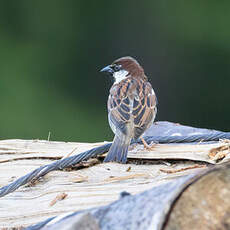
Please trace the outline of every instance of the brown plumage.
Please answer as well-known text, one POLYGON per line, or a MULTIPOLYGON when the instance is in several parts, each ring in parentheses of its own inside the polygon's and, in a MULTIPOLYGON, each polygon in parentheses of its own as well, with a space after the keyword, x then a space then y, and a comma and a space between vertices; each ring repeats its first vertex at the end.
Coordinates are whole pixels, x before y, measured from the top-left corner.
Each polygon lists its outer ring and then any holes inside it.
POLYGON ((107 106, 108 108, 108 117, 110 126, 115 135, 113 143, 104 161, 115 161, 125 163, 127 159, 128 148, 132 139, 138 139, 153 122, 157 112, 156 105, 156 97, 151 85, 148 81, 143 69, 136 60, 130 57, 123 57, 115 61, 109 66, 105 67, 102 71, 108 72, 114 76, 115 82, 111 88, 107 106))

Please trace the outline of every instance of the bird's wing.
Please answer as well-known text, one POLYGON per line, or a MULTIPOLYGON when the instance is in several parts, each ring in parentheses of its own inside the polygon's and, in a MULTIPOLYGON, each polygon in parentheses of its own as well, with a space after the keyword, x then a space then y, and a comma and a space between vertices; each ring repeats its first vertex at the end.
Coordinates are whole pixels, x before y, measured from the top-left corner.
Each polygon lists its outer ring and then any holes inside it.
POLYGON ((108 99, 108 105, 107 103, 108 111, 109 123, 114 133, 116 133, 117 128, 122 134, 126 135, 127 133, 127 125, 130 121, 130 100, 128 92, 130 88, 131 84, 131 81, 132 80, 128 79, 124 81, 123 80, 122 84, 117 84, 113 86, 112 87, 110 91, 110 95, 108 99))
POLYGON ((156 95, 155 94, 150 83, 148 82, 139 81, 137 85, 136 92, 136 97, 134 98, 132 116, 133 116, 134 126, 134 138, 136 139, 140 137, 144 132, 152 123, 156 115, 157 109, 156 107, 157 103, 156 95))

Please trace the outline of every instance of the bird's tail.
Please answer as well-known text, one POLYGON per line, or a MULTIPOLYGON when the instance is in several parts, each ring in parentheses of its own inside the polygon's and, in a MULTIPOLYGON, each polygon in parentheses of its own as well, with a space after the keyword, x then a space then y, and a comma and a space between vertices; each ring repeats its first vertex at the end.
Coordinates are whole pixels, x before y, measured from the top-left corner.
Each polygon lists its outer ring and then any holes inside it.
POLYGON ((126 163, 127 159, 128 148, 131 140, 127 140, 126 138, 119 138, 116 134, 115 136, 112 145, 110 148, 108 153, 105 159, 104 158, 104 162, 116 161, 117 162, 126 163))

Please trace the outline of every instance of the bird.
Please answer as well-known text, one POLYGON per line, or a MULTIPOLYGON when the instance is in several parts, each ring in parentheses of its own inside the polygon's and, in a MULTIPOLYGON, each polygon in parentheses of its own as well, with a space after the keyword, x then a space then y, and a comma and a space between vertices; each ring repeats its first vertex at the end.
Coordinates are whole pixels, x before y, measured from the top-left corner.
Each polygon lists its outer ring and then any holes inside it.
POLYGON ((128 150, 131 140, 140 138, 146 148, 151 148, 142 137, 143 133, 150 127, 154 120, 157 112, 157 99, 154 91, 146 76, 142 67, 135 59, 129 56, 121 57, 99 71, 107 73, 114 78, 114 82, 110 90, 109 96, 107 101, 108 117, 109 124, 112 130, 115 135, 111 146, 106 157, 105 156, 104 162, 110 162, 110 161, 122 163, 126 163, 128 150))

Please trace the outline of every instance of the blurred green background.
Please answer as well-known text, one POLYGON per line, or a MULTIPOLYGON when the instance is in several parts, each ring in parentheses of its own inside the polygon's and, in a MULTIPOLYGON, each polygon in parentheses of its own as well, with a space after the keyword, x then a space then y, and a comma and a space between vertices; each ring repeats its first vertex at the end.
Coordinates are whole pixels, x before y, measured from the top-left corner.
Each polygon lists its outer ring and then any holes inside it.
POLYGON ((83 141, 88 142, 110 140, 113 135, 107 122, 107 114, 106 105, 108 92, 113 80, 98 72, 101 68, 122 56, 129 55, 135 57, 141 63, 155 90, 159 100, 157 120, 167 120, 189 125, 225 130, 230 130, 229 121, 230 107, 228 103, 230 78, 230 31, 229 27, 230 15, 230 1, 225 1, 132 1, 114 1, 102 0, 98 1, 56 0, 38 1, 22 0, 20 1, 1 1, 0 6, 0 133, 0 139, 12 138, 46 139, 51 131, 51 140, 76 141, 83 141))

